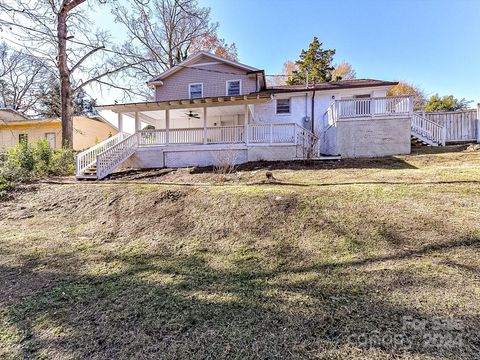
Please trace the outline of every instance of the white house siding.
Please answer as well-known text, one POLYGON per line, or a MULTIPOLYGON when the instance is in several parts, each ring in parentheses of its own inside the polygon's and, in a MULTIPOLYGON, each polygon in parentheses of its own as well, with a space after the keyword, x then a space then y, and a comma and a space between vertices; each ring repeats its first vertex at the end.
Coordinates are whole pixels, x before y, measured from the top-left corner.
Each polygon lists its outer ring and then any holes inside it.
POLYGON ((184 146, 166 147, 162 146, 138 148, 134 154, 123 163, 119 168, 154 168, 169 167, 176 168, 181 167, 202 166, 221 165, 226 163, 233 164, 240 164, 248 161, 247 148, 243 143, 236 145, 206 145, 184 146))
POLYGON ((292 145, 280 145, 276 146, 248 146, 248 161, 262 161, 260 160, 269 161, 288 161, 296 159, 296 146, 292 145))
MULTIPOLYGON (((356 95, 364 95, 368 94, 372 97, 385 97, 389 86, 377 88, 357 88, 332 91, 317 91, 315 95, 314 119, 315 133, 320 136, 320 153, 334 155, 340 154, 344 157, 364 157, 383 156, 410 153, 410 119, 386 118, 339 120, 336 126, 329 126, 325 113, 334 100, 354 97, 356 95)), ((254 123, 296 123, 312 131, 311 104, 312 92, 293 92, 289 93, 275 94, 272 101, 264 104, 255 105, 254 115, 254 123), (277 98, 291 98, 291 114, 276 114, 276 102, 277 98)), ((263 156, 264 160, 283 159, 281 155, 275 154, 275 150, 266 150, 262 149, 249 153, 249 160, 259 159, 263 156), (263 155, 256 156, 257 151, 263 155)))
MULTIPOLYGON (((262 104, 256 104, 254 107, 254 123, 296 123, 312 131, 312 107, 311 100, 313 95, 313 91, 303 92, 279 93, 274 95, 272 101, 262 104), (290 114, 276 114, 276 99, 284 99, 291 98, 291 110, 290 114)), ((317 91, 315 94, 314 118, 315 132, 319 132, 328 126, 325 116, 326 111, 335 99, 351 98, 357 95, 363 95, 368 94, 372 97, 385 97, 389 87, 370 88, 356 88, 331 91, 317 91)))
POLYGON ((385 118, 362 118, 337 121, 336 132, 336 152, 345 158, 368 157, 377 157, 410 153, 411 148, 410 135, 411 120, 409 117, 403 118, 385 118))
POLYGON ((135 153, 129 157, 126 161, 121 164, 121 168, 134 168, 138 169, 143 168, 160 168, 165 166, 164 161, 164 155, 162 147, 147 147, 141 148, 141 147, 136 149, 135 153))
MULTIPOLYGON (((246 71, 237 68, 226 64, 215 64, 213 65, 205 65, 192 68, 184 68, 168 77, 163 80, 163 85, 155 87, 155 97, 157 101, 184 99, 189 99, 189 84, 198 83, 203 83, 203 97, 223 96, 227 96, 226 89, 226 82, 229 80, 241 80, 241 95, 248 94, 257 91, 257 80, 254 74, 247 75, 246 71)), ((205 60, 205 63, 212 61, 205 60)))
POLYGON ((311 95, 307 92, 303 93, 297 92, 296 93, 280 94, 276 94, 270 102, 262 104, 255 104, 254 109, 254 124, 271 123, 296 123, 307 128, 309 125, 309 121, 306 121, 306 117, 311 117, 311 95), (286 98, 290 98, 290 114, 276 114, 276 99, 284 99, 286 98))
POLYGON ((226 148, 221 149, 215 149, 196 151, 175 151, 174 149, 164 152, 165 167, 186 167, 197 166, 201 167, 215 165, 213 166, 218 166, 244 163, 248 161, 247 150, 244 148, 226 148))

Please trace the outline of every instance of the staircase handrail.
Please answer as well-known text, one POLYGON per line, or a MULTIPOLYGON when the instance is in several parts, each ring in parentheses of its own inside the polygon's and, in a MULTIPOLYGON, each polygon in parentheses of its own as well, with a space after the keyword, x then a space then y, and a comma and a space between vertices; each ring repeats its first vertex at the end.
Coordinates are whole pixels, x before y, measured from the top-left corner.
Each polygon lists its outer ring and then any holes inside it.
POLYGON ((84 171, 96 163, 96 156, 104 151, 110 147, 118 143, 126 138, 128 134, 123 132, 119 132, 119 133, 91 147, 81 152, 76 155, 76 174, 77 176, 81 175, 84 171))
POLYGON ((324 115, 324 118, 326 115, 327 119, 327 124, 332 125, 336 123, 337 119, 336 105, 335 107, 336 102, 334 100, 329 106, 326 111, 324 115))
POLYGON ((96 160, 96 169, 97 179, 101 179, 105 177, 109 174, 119 165, 131 155, 134 153, 138 144, 138 133, 133 133, 135 134, 130 135, 123 140, 107 149, 101 153, 97 155, 96 160))
POLYGON ((438 144, 438 145, 445 146, 446 140, 446 127, 441 125, 422 116, 417 113, 413 113, 411 123, 411 129, 413 133, 418 135, 429 140, 438 144))

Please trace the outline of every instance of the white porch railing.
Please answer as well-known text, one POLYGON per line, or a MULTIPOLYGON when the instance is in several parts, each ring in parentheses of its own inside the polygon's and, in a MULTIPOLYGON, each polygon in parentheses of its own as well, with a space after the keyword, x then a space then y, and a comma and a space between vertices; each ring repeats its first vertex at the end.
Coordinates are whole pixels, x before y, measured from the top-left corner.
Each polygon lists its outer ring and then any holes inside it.
POLYGON ((395 116, 410 115, 413 111, 413 104, 411 96, 395 96, 393 97, 383 97, 363 98, 345 99, 335 100, 333 109, 329 109, 330 113, 328 115, 333 117, 332 122, 334 122, 338 119, 383 116, 395 116))
POLYGON ((428 141, 434 143, 431 145, 438 145, 445 146, 446 140, 446 129, 445 127, 425 118, 421 116, 416 113, 412 114, 411 129, 413 134, 418 136, 428 141))
POLYGON ((101 179, 108 175, 112 171, 119 165, 135 152, 135 150, 138 144, 138 138, 136 134, 132 134, 116 144, 107 149, 101 153, 97 155, 96 160, 96 171, 97 179, 101 179))
POLYGON ((78 176, 84 172, 87 169, 95 164, 97 155, 117 144, 123 140, 128 137, 128 134, 121 132, 114 136, 109 138, 86 150, 77 154, 76 157, 76 175, 78 176))
POLYGON ((240 143, 244 141, 244 131, 245 127, 242 125, 237 125, 235 126, 209 127, 206 129, 207 133, 207 139, 206 143, 210 144, 219 143, 240 143))
POLYGON ((295 123, 286 123, 284 124, 250 124, 246 125, 180 129, 173 129, 143 130, 129 136, 123 133, 84 152, 77 159, 77 176, 81 176, 89 168, 95 168, 96 179, 102 179, 110 173, 136 151, 138 146, 166 146, 202 144, 230 144, 241 143, 265 146, 269 144, 283 144, 301 146, 303 155, 307 154, 311 157, 315 157, 317 153, 318 138, 308 130, 295 123))
POLYGON ((254 144, 269 143, 281 144, 290 143, 295 143, 296 131, 300 126, 294 123, 287 123, 283 124, 249 124, 247 127, 248 135, 248 139, 245 139, 245 125, 198 128, 176 129, 171 129, 167 132, 165 129, 143 130, 137 133, 139 146, 163 145, 216 144, 220 144, 241 143, 245 142, 254 144))
POLYGON ((295 144, 295 132, 298 125, 294 123, 287 123, 285 124, 252 124, 248 126, 249 130, 249 143, 290 143, 295 144))

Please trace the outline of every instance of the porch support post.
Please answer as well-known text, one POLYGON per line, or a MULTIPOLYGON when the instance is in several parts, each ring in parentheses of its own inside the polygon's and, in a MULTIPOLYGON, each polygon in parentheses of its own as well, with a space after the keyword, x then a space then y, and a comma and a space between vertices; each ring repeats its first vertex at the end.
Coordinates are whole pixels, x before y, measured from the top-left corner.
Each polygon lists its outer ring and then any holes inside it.
POLYGON ((169 138, 170 120, 170 111, 171 110, 167 109, 165 111, 165 142, 168 146, 169 142, 169 138))
POLYGON ((204 107, 203 110, 203 125, 204 129, 203 136, 203 143, 206 144, 207 144, 208 140, 207 142, 207 107, 204 107))
POLYGON ((123 132, 123 113, 118 113, 118 130, 119 132, 123 132))
POLYGON ((480 143, 480 101, 477 105, 477 111, 476 128, 476 142, 479 143, 480 143))
POLYGON ((248 105, 246 104, 245 105, 244 125, 244 141, 248 146, 249 140, 249 129, 248 125, 249 113, 248 105))
POLYGON ((135 132, 139 132, 141 129, 141 123, 139 115, 139 112, 135 112, 135 132))

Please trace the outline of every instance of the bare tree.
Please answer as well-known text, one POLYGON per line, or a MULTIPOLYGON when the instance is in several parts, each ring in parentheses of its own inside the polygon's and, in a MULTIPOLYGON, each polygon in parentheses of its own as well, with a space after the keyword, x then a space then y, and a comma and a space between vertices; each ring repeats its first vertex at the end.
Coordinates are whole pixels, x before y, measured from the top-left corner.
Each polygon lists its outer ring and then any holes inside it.
MULTIPOLYGON (((8 29, 14 36, 15 42, 56 70, 60 84, 61 100, 62 139, 63 147, 71 147, 73 139, 73 94, 91 84, 109 85, 128 91, 133 89, 118 85, 117 77, 130 67, 139 65, 146 60, 127 54, 120 54, 106 45, 110 42, 109 34, 103 31, 92 29, 92 23, 89 19, 86 11, 88 7, 87 0, 3 0, 0 4, 0 9, 3 13, 0 17, 0 26, 4 29, 8 29)), ((96 0, 102 4, 108 0, 96 0)))
POLYGON ((285 85, 287 84, 287 80, 292 76, 293 72, 293 71, 298 70, 297 64, 294 61, 290 60, 286 60, 283 65, 281 74, 274 75, 268 77, 267 81, 269 86, 280 86, 285 85))
POLYGON ((343 60, 340 64, 334 65, 334 69, 332 72, 332 77, 333 81, 346 80, 355 79, 356 77, 356 72, 353 68, 351 64, 343 60))
POLYGON ((18 51, 10 47, 5 43, 0 43, 0 107, 8 107, 23 113, 37 110, 38 94, 41 92, 49 73, 48 69, 41 60, 21 50, 18 51))
POLYGON ((424 91, 416 85, 408 83, 404 81, 400 81, 399 83, 388 91, 387 96, 396 96, 409 95, 413 96, 413 102, 414 110, 419 111, 424 110, 426 102, 426 97, 424 91))
POLYGON ((119 51, 146 61, 130 68, 129 72, 132 79, 137 79, 139 86, 144 86, 147 81, 182 61, 189 55, 200 50, 207 50, 228 58, 237 59, 237 52, 235 44, 228 44, 222 39, 217 36, 218 23, 211 23, 210 18, 210 9, 199 6, 197 0, 151 0, 147 1, 129 0, 128 6, 117 6, 113 8, 113 13, 117 22, 123 24, 128 31, 128 39, 119 51))

